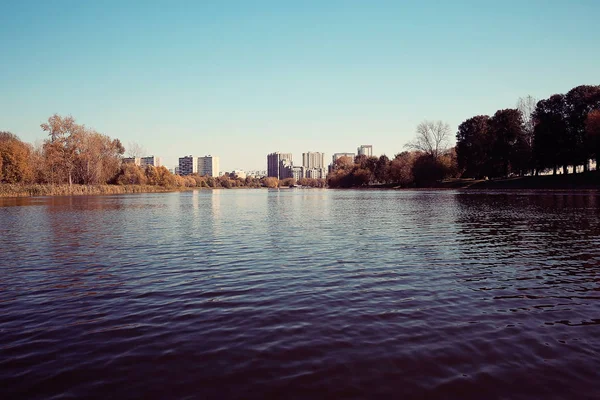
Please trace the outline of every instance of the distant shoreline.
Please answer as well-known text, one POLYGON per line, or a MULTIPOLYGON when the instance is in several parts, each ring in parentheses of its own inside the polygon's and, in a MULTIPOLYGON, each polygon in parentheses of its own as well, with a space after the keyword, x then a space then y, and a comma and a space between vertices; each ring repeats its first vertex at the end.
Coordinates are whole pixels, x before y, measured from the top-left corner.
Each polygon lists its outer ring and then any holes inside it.
MULTIPOLYGON (((592 171, 584 173, 561 175, 531 176, 489 180, 459 179, 452 179, 416 187, 401 187, 390 185, 372 185, 360 187, 339 188, 335 190, 425 190, 429 189, 440 190, 454 189, 459 190, 504 190, 508 189, 519 190, 600 190, 600 173, 592 171)), ((0 184, 0 197, 4 198, 15 197, 66 196, 148 193, 162 193, 195 190, 211 190, 215 188, 183 187, 168 187, 149 185, 75 185, 11 184, 0 184)), ((289 189, 284 187, 279 189, 289 189)))
POLYGON ((75 184, 71 186, 66 184, 58 185, 32 184, 0 184, 0 197, 28 197, 51 196, 75 196, 96 195, 119 194, 144 193, 158 193, 193 190, 201 190, 206 188, 192 187, 168 187, 149 185, 113 185, 109 184, 99 185, 85 185, 75 184))
POLYGON ((418 186, 411 186, 403 187, 392 184, 371 185, 359 187, 337 188, 336 190, 358 189, 371 190, 469 190, 504 190, 508 189, 521 190, 531 190, 535 189, 546 190, 600 190, 600 173, 595 171, 574 174, 514 177, 488 180, 464 179, 459 178, 446 180, 418 186))

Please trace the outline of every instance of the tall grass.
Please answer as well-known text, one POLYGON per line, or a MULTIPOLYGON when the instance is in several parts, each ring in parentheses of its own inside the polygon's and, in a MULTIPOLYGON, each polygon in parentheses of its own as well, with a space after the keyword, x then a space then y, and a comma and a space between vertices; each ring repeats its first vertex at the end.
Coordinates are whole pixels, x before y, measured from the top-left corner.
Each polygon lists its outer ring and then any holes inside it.
POLYGON ((18 197, 41 196, 62 196, 85 195, 114 194, 136 193, 157 192, 165 192, 181 190, 198 189, 200 188, 168 187, 145 185, 73 185, 29 184, 0 184, 0 197, 18 197))

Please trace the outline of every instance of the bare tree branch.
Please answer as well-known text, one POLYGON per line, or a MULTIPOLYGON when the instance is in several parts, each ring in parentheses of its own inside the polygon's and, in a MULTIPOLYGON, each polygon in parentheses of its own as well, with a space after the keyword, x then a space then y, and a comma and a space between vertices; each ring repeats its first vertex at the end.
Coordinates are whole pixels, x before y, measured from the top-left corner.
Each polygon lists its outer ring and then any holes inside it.
POLYGON ((436 121, 431 121, 427 120, 420 123, 417 127, 416 131, 417 135, 415 139, 404 146, 406 147, 415 150, 423 152, 437 159, 448 147, 448 143, 451 132, 450 125, 440 120, 436 121))
POLYGON ((145 156, 145 150, 142 146, 135 142, 129 142, 127 148, 127 154, 128 156, 134 158, 132 157, 139 158, 145 156))

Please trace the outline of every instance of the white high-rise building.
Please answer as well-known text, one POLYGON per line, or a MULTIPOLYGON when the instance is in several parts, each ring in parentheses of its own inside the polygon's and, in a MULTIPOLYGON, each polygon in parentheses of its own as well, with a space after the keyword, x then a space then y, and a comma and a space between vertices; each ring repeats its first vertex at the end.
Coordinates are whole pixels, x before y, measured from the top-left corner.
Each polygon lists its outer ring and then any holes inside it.
POLYGON ((362 145, 357 149, 357 153, 360 157, 360 155, 366 155, 367 157, 371 157, 373 154, 373 150, 372 145, 362 145))
POLYGON ((148 165, 151 165, 155 167, 159 167, 162 165, 160 156, 158 157, 151 155, 153 156, 142 157, 140 160, 140 166, 144 167, 148 165))
POLYGON ((197 170, 200 176, 204 176, 219 177, 219 157, 215 156, 207 155, 203 157, 198 157, 197 166, 197 170))
POLYGON ((308 169, 321 169, 326 167, 325 162, 325 157, 324 153, 318 152, 308 152, 303 154, 303 161, 302 166, 308 169))
POLYGON ((127 158, 123 158, 122 161, 124 163, 130 163, 140 167, 141 164, 141 159, 138 157, 125 157, 127 158))

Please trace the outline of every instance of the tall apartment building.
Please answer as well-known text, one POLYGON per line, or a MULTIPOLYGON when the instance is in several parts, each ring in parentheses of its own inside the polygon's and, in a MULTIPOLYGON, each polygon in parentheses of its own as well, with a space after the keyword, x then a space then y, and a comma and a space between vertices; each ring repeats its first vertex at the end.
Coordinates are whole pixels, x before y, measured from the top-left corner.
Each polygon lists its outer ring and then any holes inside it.
POLYGON ((123 158, 122 161, 124 163, 130 163, 140 167, 141 164, 141 159, 138 157, 125 157, 127 158, 123 158))
POLYGON ((212 177, 219 177, 219 157, 215 156, 208 155, 203 157, 198 157, 197 164, 197 170, 200 176, 204 176, 206 175, 212 177))
POLYGON ((361 145, 361 146, 357 148, 357 154, 360 155, 365 155, 368 157, 369 157, 373 155, 373 152, 372 145, 361 145))
POLYGON ((296 181, 300 179, 305 178, 305 172, 306 168, 302 166, 292 166, 291 169, 292 176, 296 181))
POLYGON ((287 164, 292 165, 292 153, 283 153, 275 152, 267 155, 267 176, 271 177, 275 177, 279 179, 283 179, 288 177, 287 164), (287 161, 290 162, 284 165, 283 161, 287 161))
POLYGON ((306 169, 304 172, 304 177, 308 178, 319 179, 325 179, 327 176, 327 169, 321 168, 316 168, 312 169, 306 169))
POLYGON ((197 163, 195 159, 196 158, 191 155, 183 157, 179 157, 179 174, 183 176, 190 175, 194 173, 197 173, 197 163))
POLYGON ((158 157, 151 155, 153 156, 142 157, 140 160, 140 166, 144 167, 148 165, 151 165, 155 167, 159 167, 162 165, 160 156, 158 157))
POLYGON ((325 162, 325 157, 324 153, 318 152, 308 152, 303 154, 303 159, 302 166, 306 168, 313 169, 313 168, 320 169, 326 167, 325 162))
POLYGON ((280 161, 279 176, 278 178, 281 179, 292 178, 294 174, 294 168, 292 161, 288 159, 284 159, 280 161))

